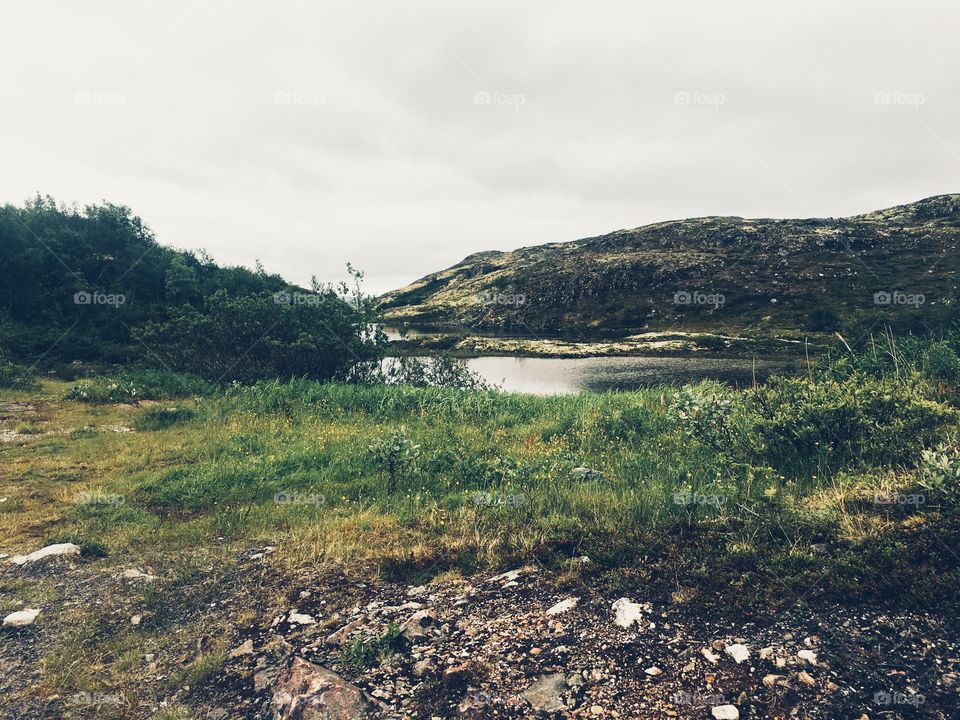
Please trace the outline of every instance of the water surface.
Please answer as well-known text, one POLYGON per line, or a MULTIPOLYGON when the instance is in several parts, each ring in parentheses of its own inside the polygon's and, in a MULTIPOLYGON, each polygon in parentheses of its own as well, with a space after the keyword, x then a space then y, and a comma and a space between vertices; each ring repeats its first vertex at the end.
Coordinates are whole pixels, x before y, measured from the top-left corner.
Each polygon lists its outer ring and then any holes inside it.
POLYGON ((467 367, 490 383, 498 385, 507 391, 549 395, 594 391, 628 390, 658 385, 679 385, 707 379, 717 380, 739 387, 749 386, 756 382, 762 382, 778 365, 768 360, 754 360, 747 358, 659 357, 538 358, 486 356, 466 360, 467 367))

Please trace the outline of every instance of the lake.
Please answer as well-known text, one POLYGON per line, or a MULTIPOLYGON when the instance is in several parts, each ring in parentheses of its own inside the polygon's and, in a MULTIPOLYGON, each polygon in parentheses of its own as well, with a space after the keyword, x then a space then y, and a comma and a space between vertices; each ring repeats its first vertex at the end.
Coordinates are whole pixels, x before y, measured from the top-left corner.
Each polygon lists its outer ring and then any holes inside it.
POLYGON ((656 385, 678 385, 708 379, 719 380, 734 386, 748 386, 765 379, 781 365, 771 360, 727 358, 685 357, 602 357, 580 358, 537 358, 489 356, 466 359, 467 367, 489 383, 499 385, 506 391, 550 395, 595 391, 627 390, 656 385))

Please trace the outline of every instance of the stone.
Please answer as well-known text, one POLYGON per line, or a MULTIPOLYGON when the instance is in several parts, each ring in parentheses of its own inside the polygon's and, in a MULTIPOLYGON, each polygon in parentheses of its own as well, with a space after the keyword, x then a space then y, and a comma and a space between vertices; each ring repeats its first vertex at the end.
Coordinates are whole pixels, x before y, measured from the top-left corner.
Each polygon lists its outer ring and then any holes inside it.
POLYGON ((130 623, 135 626, 141 625, 143 615, 139 614, 135 614, 130 619, 130 623))
POLYGON ((561 696, 563 692, 567 687, 567 683, 563 673, 554 673, 542 677, 530 685, 522 694, 522 695, 537 712, 551 713, 566 709, 561 696))
POLYGON ((30 554, 15 556, 9 561, 17 565, 22 565, 38 561, 52 556, 73 555, 80 555, 80 547, 72 543, 60 543, 47 546, 30 554))
POLYGON ((240 645, 230 651, 229 656, 232 660, 246 655, 252 655, 254 650, 253 639, 248 639, 240 645))
POLYGON ((770 646, 760 649, 759 654, 760 659, 768 659, 772 658, 774 650, 773 646, 770 646))
POLYGON ((431 658, 426 658, 415 663, 412 668, 412 673, 417 677, 425 677, 431 675, 436 669, 436 662, 431 658))
POLYGON ((817 655, 815 651, 804 649, 797 652, 797 657, 802 660, 803 660, 812 665, 817 665, 817 655))
POLYGON ((3 621, 3 626, 19 627, 31 625, 40 613, 41 609, 36 609, 26 608, 26 609, 8 614, 3 621))
POLYGON ((713 651, 708 648, 702 648, 700 652, 703 657, 712 664, 716 664, 719 660, 719 656, 714 653, 713 651))
POLYGON ((797 675, 798 680, 805 685, 811 687, 816 685, 815 679, 805 671, 799 671, 797 675))
POLYGON ((739 664, 750 658, 750 650, 744 645, 739 643, 735 643, 725 647, 726 654, 733 658, 736 663, 739 664))
POLYGON ((410 640, 416 639, 429 636, 432 628, 436 625, 437 617, 436 613, 432 609, 418 610, 412 615, 402 624, 401 629, 403 636, 410 640))
POLYGON ((121 579, 140 579, 149 582, 156 580, 156 576, 143 572, 136 568, 131 568, 124 571, 121 575, 121 579))
POLYGON ((639 623, 642 618, 642 606, 638 603, 633 602, 628 598, 624 597, 619 599, 613 603, 612 608, 615 614, 614 624, 625 629, 639 623))
POLYGON ((772 674, 768 674, 763 677, 762 681, 764 686, 770 688, 782 683, 785 679, 784 675, 772 674))
POLYGON ((648 676, 654 677, 658 676, 662 674, 662 670, 656 666, 652 666, 644 670, 645 674, 650 675, 648 676))
POLYGON ((576 607, 578 603, 578 598, 574 597, 570 597, 559 602, 554 605, 546 611, 546 615, 550 616, 554 616, 565 612, 576 607))
POLYGON ((353 632, 363 627, 363 619, 360 618, 349 623, 328 636, 325 640, 326 644, 336 645, 340 645, 344 644, 353 632))
POLYGON ((736 706, 727 704, 713 707, 711 713, 715 720, 738 720, 740 716, 739 711, 736 706))
POLYGON ((370 707, 363 697, 361 690, 327 669, 298 657, 294 657, 289 667, 278 677, 271 702, 274 720, 358 720, 371 718, 370 707))
POLYGON ((288 622, 292 625, 298 624, 303 625, 309 625, 316 624, 315 620, 311 615, 297 612, 296 610, 291 610, 287 618, 288 622))

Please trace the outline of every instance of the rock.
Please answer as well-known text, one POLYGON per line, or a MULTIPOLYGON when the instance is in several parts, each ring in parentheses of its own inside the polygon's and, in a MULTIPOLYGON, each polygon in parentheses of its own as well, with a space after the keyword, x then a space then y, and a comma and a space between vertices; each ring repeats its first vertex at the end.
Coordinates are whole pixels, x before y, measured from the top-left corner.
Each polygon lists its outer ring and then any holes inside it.
POLYGON ((773 656, 774 648, 771 646, 770 646, 760 649, 759 654, 760 659, 769 659, 773 656))
POLYGON ((817 685, 815 679, 805 671, 801 671, 797 673, 797 679, 802 683, 810 687, 817 685))
POLYGON ((644 670, 645 674, 650 675, 648 676, 654 677, 658 676, 662 674, 662 670, 656 666, 652 666, 644 670))
POLYGON ((288 643, 280 636, 274 636, 261 650, 256 660, 256 671, 254 675, 254 688, 257 693, 273 684, 280 675, 281 666, 285 664, 288 657, 293 653, 293 646, 288 643))
POLYGON ((571 477, 577 480, 583 481, 594 480, 604 480, 604 475, 602 472, 582 466, 571 469, 571 477))
POLYGON ((749 659, 750 655, 749 649, 744 644, 736 643, 725 647, 726 654, 733 658, 736 663, 739 664, 749 659))
POLYGON ((23 565, 29 563, 35 562, 48 557, 64 555, 80 555, 80 547, 72 543, 60 543, 47 546, 30 554, 15 556, 9 561, 17 565, 23 565))
POLYGON ((281 674, 277 681, 271 703, 274 720, 357 720, 371 717, 370 709, 359 689, 329 670, 298 657, 294 657, 288 669, 281 674))
POLYGON ((130 619, 130 623, 135 626, 141 625, 142 620, 142 614, 135 614, 130 619))
POLYGON ((554 673, 540 678, 523 691, 522 695, 537 712, 551 713, 566 709, 561 696, 567 685, 565 677, 562 673, 554 673))
POLYGON ((402 624, 401 628, 403 636, 410 640, 429 636, 431 628, 435 626, 437 618, 436 613, 430 609, 417 611, 402 624))
POLYGON ((717 720, 738 720, 740 716, 739 711, 736 706, 727 704, 713 707, 711 711, 712 716, 717 720))
POLYGON ((615 614, 614 623, 618 626, 624 628, 628 628, 635 624, 639 624, 642 614, 642 606, 625 597, 619 599, 613 603, 612 608, 615 614))
POLYGON ((8 614, 3 621, 3 626, 19 627, 31 625, 40 613, 41 609, 36 609, 26 608, 26 609, 8 614))
POLYGON ((702 648, 700 652, 705 659, 712 664, 716 664, 719 660, 719 656, 717 655, 708 648, 702 648))
POLYGON ((326 644, 337 645, 342 645, 349 637, 353 632, 363 626, 363 619, 361 618, 349 623, 340 629, 329 635, 325 640, 326 644))
POLYGON ((495 576, 489 579, 489 582, 513 582, 523 573, 523 569, 513 569, 515 570, 508 571, 495 576))
POLYGON ((415 663, 412 668, 413 675, 417 677, 425 677, 431 675, 436 669, 436 662, 431 658, 426 658, 415 663))
POLYGON ((782 683, 785 679, 784 675, 772 674, 768 674, 763 677, 762 681, 764 686, 770 688, 782 683))
POLYGON ((451 666, 444 669, 442 677, 443 684, 448 687, 454 687, 463 685, 468 681, 470 674, 470 668, 469 663, 463 663, 451 666))
POLYGON ((232 660, 233 659, 247 655, 252 655, 254 650, 253 639, 248 639, 240 645, 230 651, 229 656, 232 660))
POLYGON ((551 616, 560 614, 576 607, 578 603, 578 597, 571 597, 558 602, 546 611, 546 615, 551 616))
POLYGON ((130 568, 123 572, 120 577, 123 579, 141 579, 147 582, 153 581, 157 579, 156 576, 143 572, 136 568, 130 568))
POLYGON ((303 625, 309 625, 316 624, 316 620, 311 615, 297 612, 296 610, 291 610, 287 618, 288 622, 292 625, 298 624, 303 625))
POLYGON ((807 662, 812 665, 817 665, 817 655, 815 651, 805 649, 797 652, 797 657, 807 662))

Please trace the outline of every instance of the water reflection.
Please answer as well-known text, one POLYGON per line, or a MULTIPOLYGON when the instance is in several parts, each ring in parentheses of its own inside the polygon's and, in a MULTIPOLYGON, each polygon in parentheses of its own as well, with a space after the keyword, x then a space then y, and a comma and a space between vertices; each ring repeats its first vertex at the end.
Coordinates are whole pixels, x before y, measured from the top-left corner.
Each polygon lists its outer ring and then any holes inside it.
POLYGON ((466 360, 469 369, 491 383, 499 385, 506 391, 549 395, 573 393, 587 390, 597 392, 634 389, 658 385, 679 385, 707 379, 719 380, 733 386, 742 387, 765 380, 779 365, 769 360, 718 358, 612 357, 578 358, 534 358, 489 356, 466 360))

